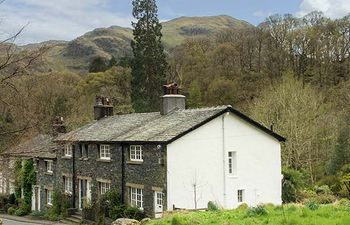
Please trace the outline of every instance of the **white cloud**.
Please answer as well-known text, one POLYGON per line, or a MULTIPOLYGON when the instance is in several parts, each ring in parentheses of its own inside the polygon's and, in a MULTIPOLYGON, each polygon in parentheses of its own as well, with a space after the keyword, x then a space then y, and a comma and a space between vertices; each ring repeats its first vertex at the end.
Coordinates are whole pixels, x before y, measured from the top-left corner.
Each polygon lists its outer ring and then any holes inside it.
POLYGON ((130 26, 131 16, 109 10, 109 4, 113 0, 24 0, 9 0, 0 5, 0 36, 2 37, 15 33, 23 26, 28 24, 18 40, 17 41, 18 44, 24 44, 49 40, 71 40, 93 29, 100 27, 107 27, 113 25, 126 26, 130 26))
POLYGON ((349 14, 350 12, 350 0, 303 0, 301 4, 300 5, 300 10, 297 14, 297 16, 303 16, 313 11, 321 11, 327 16, 331 18, 340 18, 345 16, 349 14))

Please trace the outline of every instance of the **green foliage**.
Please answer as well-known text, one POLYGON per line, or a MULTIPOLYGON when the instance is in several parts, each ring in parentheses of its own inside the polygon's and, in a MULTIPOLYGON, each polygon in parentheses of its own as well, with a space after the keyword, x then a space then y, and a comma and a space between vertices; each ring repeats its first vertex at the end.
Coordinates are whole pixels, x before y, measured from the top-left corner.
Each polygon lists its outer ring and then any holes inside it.
POLYGON ((141 112, 158 111, 160 102, 159 97, 163 93, 161 88, 164 83, 168 66, 163 46, 161 42, 162 33, 161 32, 162 26, 159 22, 157 14, 157 6, 155 0, 133 0, 133 17, 138 21, 132 23, 134 39, 131 43, 134 58, 131 65, 132 71, 132 90, 131 97, 134 108, 136 112, 141 112))
POLYGON ((212 105, 234 105, 232 104, 236 102, 236 92, 237 88, 236 87, 236 83, 230 80, 226 79, 219 78, 219 79, 212 81, 208 88, 208 96, 207 94, 208 103, 212 105))
POLYGON ((261 216, 264 215, 268 214, 268 212, 265 207, 264 205, 259 205, 255 207, 250 207, 247 211, 246 215, 249 217, 261 216))
POLYGON ((313 211, 319 209, 319 204, 313 201, 309 201, 311 202, 307 202, 306 205, 307 208, 313 211))
POLYGON ((45 211, 32 211, 30 214, 30 216, 38 218, 45 218, 45 217, 47 214, 47 212, 45 211))
POLYGON ((68 198, 65 194, 58 190, 54 190, 52 198, 52 205, 48 210, 45 216, 46 217, 50 220, 55 221, 56 221, 67 216, 68 204, 68 198))
POLYGON ((20 160, 16 160, 14 165, 14 169, 15 185, 15 197, 16 199, 20 199, 22 194, 22 162, 20 160))
POLYGON ((296 170, 290 168, 284 167, 282 171, 283 176, 282 185, 282 201, 285 203, 294 202, 296 201, 298 196, 298 192, 301 191, 301 190, 304 185, 304 178, 302 173, 296 170))
POLYGON ((182 218, 176 215, 172 218, 171 223, 171 225, 187 225, 188 223, 182 218))
POLYGON ((14 215, 16 211, 16 208, 12 207, 10 207, 9 209, 8 207, 7 213, 10 215, 14 215))
POLYGON ((22 214, 24 213, 26 215, 30 213, 31 211, 32 196, 33 192, 32 191, 32 187, 36 182, 36 174, 33 161, 31 160, 25 160, 22 169, 22 176, 21 174, 22 179, 23 197, 23 201, 21 205, 20 204, 20 209, 23 211, 18 212, 18 214, 22 214))
POLYGON ((237 208, 237 210, 245 210, 249 208, 249 206, 245 203, 240 204, 237 208))
POLYGON ((189 108, 200 108, 202 105, 202 95, 200 87, 198 83, 199 82, 193 81, 195 82, 192 82, 189 88, 188 93, 188 99, 187 101, 189 108))
POLYGON ((215 203, 211 201, 209 201, 207 205, 208 210, 211 211, 218 211, 219 209, 219 208, 216 203, 215 203))
POLYGON ((106 193, 102 196, 100 198, 97 203, 96 210, 98 214, 98 220, 102 220, 106 216, 114 220, 118 219, 119 218, 129 218, 133 219, 140 220, 146 217, 146 215, 144 212, 137 208, 128 206, 124 204, 122 204, 121 197, 117 190, 115 189, 111 189, 106 193))
POLYGON ((26 206, 22 207, 21 207, 17 209, 16 210, 14 213, 14 215, 19 216, 23 216, 28 215, 28 210, 26 206))

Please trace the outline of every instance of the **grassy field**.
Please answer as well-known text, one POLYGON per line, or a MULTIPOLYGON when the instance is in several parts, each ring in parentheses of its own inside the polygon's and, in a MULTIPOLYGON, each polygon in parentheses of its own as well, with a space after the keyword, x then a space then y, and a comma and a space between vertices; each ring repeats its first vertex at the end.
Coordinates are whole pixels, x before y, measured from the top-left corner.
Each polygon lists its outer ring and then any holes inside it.
POLYGON ((308 207, 295 205, 284 205, 283 207, 279 206, 266 206, 264 212, 257 211, 249 209, 241 209, 222 211, 196 212, 190 212, 174 213, 166 215, 163 219, 158 220, 154 220, 146 225, 217 225, 258 225, 262 224, 281 225, 350 225, 350 205, 320 205, 317 209, 317 207, 312 210, 308 207))

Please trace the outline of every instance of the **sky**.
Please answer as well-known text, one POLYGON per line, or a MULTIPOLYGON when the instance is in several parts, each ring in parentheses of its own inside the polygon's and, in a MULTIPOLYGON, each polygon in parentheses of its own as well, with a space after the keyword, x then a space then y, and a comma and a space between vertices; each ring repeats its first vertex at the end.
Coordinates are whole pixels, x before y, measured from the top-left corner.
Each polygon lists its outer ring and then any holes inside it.
MULTIPOLYGON (((0 6, 0 36, 2 39, 17 32, 21 27, 25 26, 24 31, 15 42, 20 45, 40 42, 48 40, 71 40, 87 32, 100 27, 108 27, 114 25, 129 27, 132 19, 131 13, 132 9, 131 0, 5 0, 0 6)), ((275 13, 284 14, 288 13, 297 16, 302 16, 312 11, 316 10, 324 12, 327 17, 336 18, 342 17, 350 13, 350 0, 157 0, 160 21, 165 21, 182 16, 195 16, 228 15, 238 19, 245 20, 255 25, 259 24, 268 16, 275 13)))

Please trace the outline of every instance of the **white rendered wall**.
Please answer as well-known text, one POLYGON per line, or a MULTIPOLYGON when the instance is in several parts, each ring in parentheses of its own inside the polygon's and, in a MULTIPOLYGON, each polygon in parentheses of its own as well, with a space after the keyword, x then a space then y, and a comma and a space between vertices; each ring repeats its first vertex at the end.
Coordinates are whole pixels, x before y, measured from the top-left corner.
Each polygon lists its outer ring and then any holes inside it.
POLYGON ((197 199, 197 208, 206 208, 209 201, 213 201, 223 208, 234 208, 238 206, 237 197, 237 190, 244 189, 244 202, 252 206, 261 203, 268 203, 281 204, 281 174, 280 143, 275 139, 239 118, 232 113, 228 113, 215 119, 175 141, 167 146, 167 192, 168 209, 171 210, 173 206, 180 208, 184 208, 193 209, 195 205, 194 201, 194 186, 196 185, 197 199), (230 176, 228 173, 227 158, 229 151, 235 151, 237 155, 237 176, 230 176))

